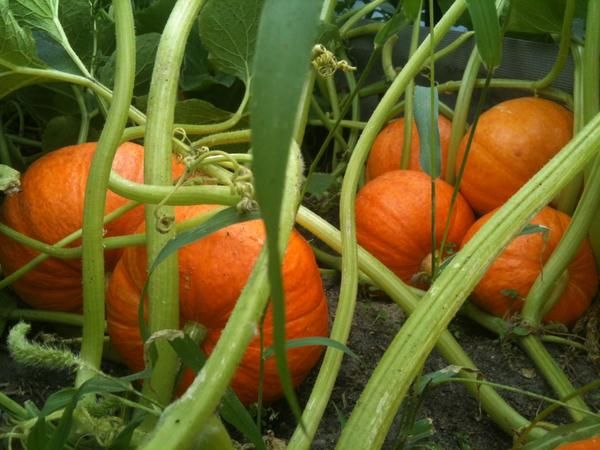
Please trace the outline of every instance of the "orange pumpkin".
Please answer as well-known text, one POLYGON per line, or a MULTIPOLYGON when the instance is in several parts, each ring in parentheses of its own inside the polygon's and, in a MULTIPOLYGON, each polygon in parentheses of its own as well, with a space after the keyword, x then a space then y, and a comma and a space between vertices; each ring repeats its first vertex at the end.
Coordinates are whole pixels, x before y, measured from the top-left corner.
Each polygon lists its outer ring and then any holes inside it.
MULTIPOLYGON (((366 168, 366 180, 369 181, 387 172, 400 169, 400 165, 404 138, 404 118, 400 118, 391 122, 379 133, 374 142, 369 155, 366 168)), ((441 174, 443 175, 445 170, 447 157, 447 152, 450 140, 451 130, 452 123, 441 114, 438 118, 438 127, 440 135, 441 159, 441 174)), ((413 121, 411 136, 410 155, 410 161, 408 169, 415 170, 421 170, 419 157, 420 153, 420 144, 418 132, 415 122, 413 121)))
MULTIPOLYGON (((405 282, 422 287, 422 283, 417 281, 418 275, 424 273, 431 264, 432 245, 431 206, 431 181, 428 175, 420 171, 399 170, 386 173, 367 183, 359 192, 356 199, 356 217, 357 237, 359 244, 375 256, 405 282)), ((457 250, 464 235, 474 221, 474 216, 467 202, 459 195, 450 219, 450 224, 445 250, 446 255, 453 250, 457 250)), ((438 178, 435 182, 436 190, 436 222, 435 226, 436 246, 439 249, 447 220, 450 214, 449 208, 453 187, 438 178)))
MULTIPOLYGON (((572 137, 573 116, 571 112, 552 101, 533 97, 523 97, 499 103, 481 115, 476 128, 460 187, 461 192, 476 212, 485 213, 503 204, 564 146, 572 137)), ((462 161, 470 132, 470 129, 461 142, 458 153, 456 168, 457 174, 462 161)))
MULTIPOLYGON (((54 244, 81 227, 86 183, 92 158, 96 147, 96 143, 85 143, 58 149, 36 160, 24 173, 21 180, 21 191, 6 197, 2 209, 2 223, 30 237, 49 244, 54 244)), ((81 274, 81 261, 49 258, 15 282, 12 287, 24 301, 34 307, 52 310, 75 311, 81 309, 82 299, 81 274)), ((133 143, 124 143, 119 148, 114 159, 113 170, 126 179, 139 182, 143 181, 143 147, 133 143)), ((0 233, 0 263, 5 274, 11 274, 39 254, 0 233)), ((143 219, 143 208, 139 207, 106 225, 106 236, 130 234, 143 219)), ((106 197, 105 215, 125 204, 127 200, 109 191, 106 197)), ((120 251, 109 251, 105 254, 107 270, 115 266, 120 251)))
MULTIPOLYGON (((194 321, 206 326, 208 333, 201 347, 208 353, 212 351, 247 280, 265 239, 263 221, 255 220, 228 226, 179 250, 179 282, 181 322, 194 321)), ((328 331, 328 316, 327 303, 318 268, 312 250, 300 234, 293 231, 285 255, 282 270, 286 301, 286 339, 315 336, 326 336, 328 331)), ((126 248, 111 277, 107 295, 108 329, 112 342, 127 364, 135 371, 143 369, 143 348, 138 328, 137 315, 141 289, 146 278, 146 255, 144 247, 126 248)), ((251 342, 230 384, 244 403, 257 401, 260 349, 258 335, 251 342)), ((294 384, 299 385, 320 358, 322 347, 308 346, 288 350, 289 364, 294 384)), ((281 391, 274 359, 270 358, 265 362, 264 385, 264 400, 270 402, 281 396, 281 391)), ((208 205, 176 207, 176 220, 180 222, 216 207, 208 205)), ((269 306, 264 323, 264 344, 269 347, 272 342, 272 326, 271 309, 269 306)), ((193 374, 186 372, 183 382, 184 388, 193 380, 193 374)))
POLYGON ((581 440, 564 444, 556 448, 555 450, 600 450, 600 435, 595 437, 590 438, 583 440, 581 440))
MULTIPOLYGON (((542 267, 554 250, 570 222, 569 216, 550 207, 545 207, 529 223, 546 227, 550 230, 543 234, 539 232, 517 236, 495 260, 474 290, 471 298, 479 307, 497 316, 502 316, 520 311, 523 305, 522 299, 526 297, 535 280, 541 272, 542 267)), ((588 308, 597 290, 598 276, 590 244, 586 238, 567 270, 568 279, 564 290, 557 303, 544 317, 544 322, 554 321, 569 325, 573 324, 588 308)), ((492 211, 479 219, 464 236, 463 245, 491 218, 495 211, 492 211)))

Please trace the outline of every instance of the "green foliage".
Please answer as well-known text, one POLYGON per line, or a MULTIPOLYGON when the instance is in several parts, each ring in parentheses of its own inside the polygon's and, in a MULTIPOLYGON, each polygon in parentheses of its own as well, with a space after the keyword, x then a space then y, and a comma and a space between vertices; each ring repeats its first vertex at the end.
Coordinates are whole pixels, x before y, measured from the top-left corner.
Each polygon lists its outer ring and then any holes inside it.
POLYGON ((234 75, 248 83, 255 50, 258 21, 264 0, 209 0, 202 13, 199 20, 199 30, 202 41, 210 53, 213 63, 224 72, 234 75))
POLYGON ((433 178, 440 176, 441 170, 441 157, 440 138, 437 118, 439 114, 438 107, 439 102, 437 90, 427 87, 415 86, 414 101, 414 116, 419 135, 420 148, 419 159, 422 169, 433 178), (433 103, 431 99, 433 95, 433 103), (431 136, 433 136, 433 143, 431 137, 431 136))
POLYGON ((473 25, 478 52, 484 64, 490 72, 500 65, 502 54, 502 34, 494 0, 467 0, 469 12, 473 25))

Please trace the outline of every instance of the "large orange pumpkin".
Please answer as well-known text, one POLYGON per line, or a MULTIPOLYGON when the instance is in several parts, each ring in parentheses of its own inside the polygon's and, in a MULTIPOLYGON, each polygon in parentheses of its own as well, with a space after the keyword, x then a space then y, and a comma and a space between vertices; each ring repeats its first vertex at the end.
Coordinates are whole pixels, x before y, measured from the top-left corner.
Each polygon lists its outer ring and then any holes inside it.
MULTIPOLYGON (((476 128, 460 188, 463 195, 476 212, 484 213, 502 205, 509 198, 552 158, 572 137, 573 116, 571 112, 552 101, 533 97, 523 97, 499 103, 481 115, 476 128)), ((459 148, 456 167, 457 174, 464 156, 470 130, 463 139, 459 148)))
MULTIPOLYGON (((247 280, 265 239, 263 221, 255 220, 228 226, 179 250, 179 282, 181 322, 195 321, 205 326, 209 332, 201 347, 208 353, 212 351, 247 280)), ((319 270, 310 246, 295 230, 291 236, 285 255, 282 269, 286 301, 286 339, 315 336, 326 336, 328 329, 328 310, 319 270)), ((107 295, 108 329, 112 342, 127 364, 135 371, 143 368, 143 348, 138 328, 137 315, 141 289, 146 278, 146 253, 142 246, 125 250, 111 277, 107 295)), ((257 401, 260 349, 258 335, 251 342, 232 381, 232 386, 244 404, 257 401)), ((308 346, 288 350, 289 364, 294 384, 298 385, 320 358, 322 347, 308 346)), ((273 357, 265 363, 264 386, 264 400, 270 402, 282 394, 273 357)), ((216 207, 207 205, 176 207, 176 221, 188 219, 216 207)), ((271 307, 268 308, 264 324, 264 344, 269 347, 272 342, 272 328, 271 307)), ((183 379, 184 388, 192 381, 193 375, 188 371, 183 379)))
MULTIPOLYGON (((95 141, 58 149, 38 159, 24 173, 21 180, 21 191, 7 197, 2 206, 1 219, 3 223, 27 236, 52 245, 82 227, 85 188, 91 163, 96 147, 95 141)), ((12 287, 25 302, 36 308, 65 311, 77 311, 81 309, 82 301, 81 260, 63 260, 50 258, 14 282, 12 287)), ((137 182, 143 182, 143 147, 134 143, 124 143, 118 148, 112 167, 115 172, 126 179, 137 182)), ((39 254, 0 233, 0 263, 5 274, 14 272, 39 254)), ((133 232, 143 219, 143 206, 132 210, 105 226, 105 236, 125 235, 133 232)), ((105 215, 127 203, 126 199, 108 190, 106 198, 105 215)), ((120 249, 105 252, 106 270, 112 270, 120 255, 120 249)), ((184 167, 173 164, 173 176, 181 174, 184 167)))
POLYGON ((556 448, 555 450, 600 450, 600 435, 595 437, 590 438, 583 440, 581 440, 564 444, 556 448))
MULTIPOLYGON (((404 118, 400 118, 391 122, 379 133, 374 142, 369 155, 366 168, 366 180, 369 181, 387 172, 400 169, 400 165, 402 150, 404 139, 404 118)), ((447 152, 450 140, 451 130, 451 122, 443 116, 438 116, 438 127, 440 135, 441 159, 441 170, 443 175, 445 170, 447 157, 447 152)), ((415 170, 421 170, 419 159, 420 149, 420 144, 418 132, 415 122, 413 121, 411 136, 410 154, 410 161, 408 169, 415 170)))
MULTIPOLYGON (((569 216, 550 207, 545 207, 531 220, 531 224, 545 226, 550 230, 543 234, 539 232, 517 236, 503 251, 492 264, 473 292, 471 300, 483 309, 495 315, 500 316, 520 311, 523 305, 522 299, 526 297, 535 280, 541 272, 542 267, 556 247, 570 221, 569 216)), ((568 279, 564 291, 556 304, 544 317, 544 321, 555 321, 570 325, 582 315, 590 304, 598 286, 598 277, 590 244, 586 238, 567 270, 568 279)), ((492 211, 479 219, 465 235, 463 245, 491 218, 495 211, 492 211)))
MULTIPOLYGON (((357 237, 359 244, 375 256, 405 282, 422 287, 421 283, 417 281, 418 275, 426 272, 431 260, 432 249, 431 200, 431 181, 429 176, 422 172, 405 170, 399 170, 386 173, 367 183, 358 194, 356 200, 356 217, 357 237)), ((445 252, 457 250, 464 235, 474 221, 474 216, 467 202, 459 195, 450 219, 450 223, 445 252)), ((436 246, 439 249, 447 220, 450 214, 449 208, 453 187, 438 178, 435 182, 436 188, 436 222, 435 226, 436 246)))

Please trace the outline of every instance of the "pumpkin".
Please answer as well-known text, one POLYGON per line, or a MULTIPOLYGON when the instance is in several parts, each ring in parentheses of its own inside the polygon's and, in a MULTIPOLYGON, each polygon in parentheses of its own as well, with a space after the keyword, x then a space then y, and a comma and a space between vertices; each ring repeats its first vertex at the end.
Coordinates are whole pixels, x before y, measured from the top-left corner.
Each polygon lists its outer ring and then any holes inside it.
MULTIPOLYGON (((24 173, 21 180, 21 191, 8 196, 3 203, 1 217, 3 223, 25 235, 52 245, 82 227, 85 188, 92 158, 97 144, 91 142, 65 147, 51 152, 36 160, 24 173)), ((34 307, 50 310, 77 311, 82 307, 81 259, 64 260, 49 258, 13 283, 12 287, 25 302, 34 307)), ((118 148, 112 167, 121 177, 138 182, 143 182, 143 147, 134 143, 124 143, 118 148)), ((39 254, 0 233, 0 263, 5 274, 11 274, 39 254)), ((143 219, 143 207, 132 210, 105 226, 105 236, 125 235, 131 233, 143 219)), ((106 197, 105 215, 125 204, 128 200, 109 191, 106 197)), ((110 270, 115 265, 120 254, 119 249, 105 252, 106 269, 110 270)))
MULTIPOLYGON (((386 173, 367 183, 359 192, 356 199, 356 225, 358 242, 405 282, 423 288, 423 283, 419 281, 420 275, 427 272, 431 264, 433 249, 432 245, 431 204, 431 178, 423 172, 406 170, 399 170, 386 173)), ((474 221, 474 215, 466 201, 459 194, 451 215, 449 210, 453 187, 438 178, 435 182, 436 190, 436 202, 435 206, 436 218, 435 228, 436 246, 438 250, 442 240, 447 219, 450 223, 444 256, 458 249, 464 235, 474 221)))
MULTIPOLYGON (((201 346, 207 354, 212 351, 247 280, 265 240, 264 225, 259 219, 227 226, 179 250, 179 286, 181 322, 195 321, 207 328, 207 335, 201 346)), ((328 316, 327 303, 318 267, 311 248, 298 232, 293 231, 284 257, 282 272, 286 305, 286 339, 315 336, 326 336, 328 332, 328 316)), ((129 367, 137 371, 144 368, 142 343, 138 328, 138 304, 147 273, 145 247, 132 247, 126 249, 111 277, 107 294, 108 329, 111 341, 129 367)), ((258 335, 251 342, 230 384, 242 401, 247 404, 256 401, 259 378, 260 348, 258 335)), ((298 385, 318 361, 323 347, 306 346, 288 350, 289 365, 294 384, 298 385)), ((280 397, 282 393, 273 357, 265 362, 263 400, 270 402, 280 397)), ((180 222, 216 207, 208 205, 176 207, 176 220, 180 222)), ((264 323, 264 346, 270 346, 272 342, 272 318, 269 306, 264 323)), ((184 374, 182 390, 192 382, 193 376, 189 371, 184 374)))
MULTIPOLYGON (((573 116, 571 112, 552 101, 533 97, 523 97, 499 103, 480 116, 474 135, 460 187, 461 192, 476 212, 485 213, 503 204, 507 200, 554 156, 572 138, 573 116)), ((462 139, 458 152, 456 168, 457 174, 463 159, 470 131, 462 139)))
MULTIPOLYGON (((523 302, 534 282, 540 273, 543 266, 554 250, 570 222, 569 216, 550 207, 545 207, 529 223, 547 227, 547 232, 537 232, 519 235, 511 241, 491 265, 484 276, 475 288, 471 297, 472 301, 484 310, 501 317, 521 310, 523 302)), ((543 318, 545 322, 555 321, 571 326, 588 308, 597 290, 598 276, 590 245, 587 238, 582 244, 577 254, 567 268, 564 291, 557 302, 543 318)), ((492 217, 495 211, 492 211, 479 219, 464 236, 463 245, 492 217)))
MULTIPOLYGON (((377 136, 370 151, 366 168, 366 180, 369 181, 387 172, 400 169, 400 165, 404 138, 404 118, 400 118, 389 123, 377 136)), ((445 173, 447 154, 451 133, 451 122, 443 116, 438 116, 438 126, 440 137, 441 159, 441 174, 445 173)), ((420 144, 418 132, 415 122, 413 121, 411 136, 410 155, 410 161, 408 169, 415 170, 421 170, 419 159, 420 151, 420 144)))
POLYGON ((560 446, 554 450, 600 450, 600 436, 596 436, 583 440, 576 441, 567 443, 560 446))

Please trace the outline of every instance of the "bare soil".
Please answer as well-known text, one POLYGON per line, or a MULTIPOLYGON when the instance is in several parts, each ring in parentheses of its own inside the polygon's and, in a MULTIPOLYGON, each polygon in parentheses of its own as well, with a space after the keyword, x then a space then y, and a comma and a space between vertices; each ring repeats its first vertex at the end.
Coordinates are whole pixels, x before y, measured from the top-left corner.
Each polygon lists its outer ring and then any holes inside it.
MULTIPOLYGON (((312 449, 333 449, 341 431, 343 422, 350 414, 375 366, 405 319, 404 313, 384 296, 373 297, 363 288, 357 305, 354 324, 348 345, 361 359, 345 358, 332 396, 313 444, 312 449)), ((422 441, 420 448, 451 450, 505 450, 511 447, 512 439, 505 434, 482 412, 476 399, 472 397, 460 383, 451 382, 427 391, 416 418, 431 418, 434 429, 433 435, 422 441)), ((534 368, 532 362, 513 344, 500 342, 498 338, 465 318, 458 317, 451 323, 450 330, 474 361, 486 380, 553 397, 552 391, 534 368)), ((30 399, 40 407, 49 394, 74 382, 71 373, 27 368, 15 363, 2 347, 0 354, 0 390, 20 403, 30 399)), ((585 353, 560 346, 549 346, 550 350, 578 387, 600 377, 600 366, 592 362, 585 353)), ((264 427, 280 439, 288 440, 295 427, 294 419, 284 401, 280 401, 265 410, 264 427)), ((544 402, 505 390, 502 394, 521 414, 530 419, 546 406, 544 402)), ((340 284, 336 278, 325 279, 333 319, 340 284)), ((436 371, 448 365, 435 351, 429 357, 423 373, 436 371)), ((316 374, 316 369, 299 391, 300 402, 306 402, 316 374)), ((383 448, 394 449, 398 426, 398 417, 383 448)), ((569 417, 560 411, 549 418, 556 423, 567 422, 569 417)), ((587 396, 591 408, 600 409, 600 395, 587 396)), ((108 362, 104 370, 120 373, 124 370, 117 365, 108 362)))

